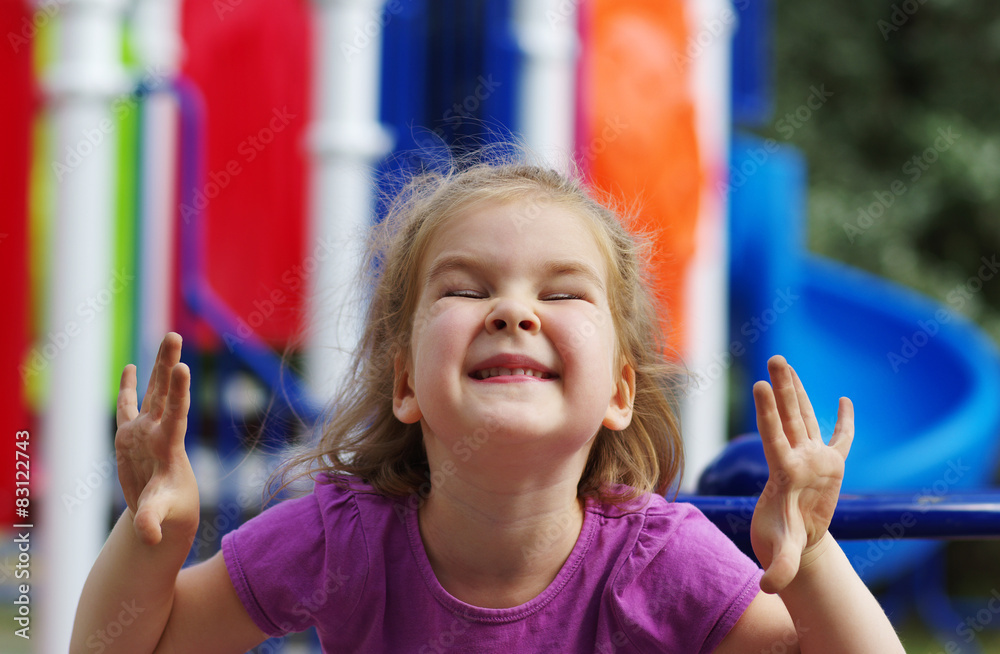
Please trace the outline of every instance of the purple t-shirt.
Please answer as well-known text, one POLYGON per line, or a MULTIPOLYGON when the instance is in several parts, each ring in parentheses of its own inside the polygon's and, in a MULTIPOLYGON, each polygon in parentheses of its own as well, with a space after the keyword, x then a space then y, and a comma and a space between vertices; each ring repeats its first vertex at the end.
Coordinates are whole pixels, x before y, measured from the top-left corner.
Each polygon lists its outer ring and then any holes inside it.
POLYGON ((275 636, 316 626, 324 652, 438 654, 444 652, 559 652, 564 653, 711 652, 727 634, 757 594, 761 571, 694 507, 653 496, 625 510, 588 501, 581 533, 570 555, 551 584, 540 595, 519 606, 499 609, 475 607, 452 597, 437 581, 425 552, 412 503, 360 491, 370 488, 355 481, 349 490, 331 483, 317 483, 311 495, 279 503, 222 538, 224 559, 237 594, 254 622, 267 634, 275 636))

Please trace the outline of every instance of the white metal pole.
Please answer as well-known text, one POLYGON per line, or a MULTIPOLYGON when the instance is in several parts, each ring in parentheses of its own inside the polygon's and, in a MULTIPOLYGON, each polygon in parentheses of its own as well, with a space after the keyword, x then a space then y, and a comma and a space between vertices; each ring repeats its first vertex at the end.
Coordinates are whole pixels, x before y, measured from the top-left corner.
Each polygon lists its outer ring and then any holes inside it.
POLYGON ((685 342, 686 363, 697 377, 695 391, 687 397, 682 409, 686 456, 684 488, 692 488, 702 470, 725 446, 727 435, 727 380, 730 367, 728 329, 728 281, 727 198, 718 193, 716 181, 712 176, 728 170, 730 123, 730 58, 732 38, 736 25, 736 14, 729 0, 686 0, 691 37, 685 45, 696 110, 696 127, 703 168, 709 181, 702 186, 696 236, 696 251, 688 270, 686 296, 688 303, 685 312, 689 322, 685 342))
POLYGON ((43 653, 67 651, 77 603, 84 581, 108 533, 110 499, 115 482, 107 467, 112 447, 110 345, 110 303, 114 296, 126 290, 130 280, 112 268, 112 257, 116 140, 112 102, 131 87, 120 60, 124 3, 119 0, 64 0, 60 14, 59 53, 46 82, 56 145, 49 168, 55 176, 55 215, 51 248, 51 280, 45 338, 51 375, 40 434, 46 483, 42 516, 31 516, 39 524, 40 558, 45 563, 32 571, 40 577, 38 642, 43 653))
POLYGON ((517 0, 514 13, 517 42, 524 58, 519 77, 519 103, 517 109, 517 127, 530 151, 558 170, 568 171, 573 157, 574 145, 576 61, 579 49, 579 39, 577 29, 577 3, 560 0, 517 0))
POLYGON ((306 250, 318 264, 312 278, 309 327, 306 348, 306 374, 309 387, 319 402, 329 402, 358 340, 363 305, 357 282, 364 237, 373 213, 373 165, 390 150, 391 140, 379 121, 380 75, 383 28, 382 0, 315 0, 314 121, 309 133, 309 148, 312 156, 311 231, 306 250))

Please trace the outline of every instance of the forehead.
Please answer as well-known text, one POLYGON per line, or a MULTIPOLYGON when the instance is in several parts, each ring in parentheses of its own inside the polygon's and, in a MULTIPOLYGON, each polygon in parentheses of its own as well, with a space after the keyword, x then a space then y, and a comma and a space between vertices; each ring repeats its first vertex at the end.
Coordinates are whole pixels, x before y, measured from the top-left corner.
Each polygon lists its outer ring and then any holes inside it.
POLYGON ((598 236, 597 228, 591 218, 565 205, 553 203, 536 203, 526 200, 506 202, 486 201, 460 210, 439 225, 430 239, 423 260, 422 273, 426 275, 438 260, 464 255, 491 261, 496 265, 522 266, 527 262, 559 261, 591 269, 604 287, 607 274, 607 255, 598 236))

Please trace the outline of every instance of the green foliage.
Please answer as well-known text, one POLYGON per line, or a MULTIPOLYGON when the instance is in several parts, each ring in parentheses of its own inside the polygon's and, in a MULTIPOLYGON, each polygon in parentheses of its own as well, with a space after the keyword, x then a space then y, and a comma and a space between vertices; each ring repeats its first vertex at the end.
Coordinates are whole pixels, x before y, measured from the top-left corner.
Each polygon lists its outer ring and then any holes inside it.
POLYGON ((797 146, 805 152, 810 166, 809 247, 817 252, 844 261, 915 288, 968 315, 1000 342, 1000 274, 982 283, 982 288, 959 306, 954 291, 979 277, 983 258, 1000 257, 1000 110, 1000 15, 993 0, 848 0, 808 2, 776 0, 774 8, 775 110, 772 123, 761 128, 760 133, 797 146), (834 95, 803 122, 786 120, 809 98, 811 88, 823 86, 834 95))

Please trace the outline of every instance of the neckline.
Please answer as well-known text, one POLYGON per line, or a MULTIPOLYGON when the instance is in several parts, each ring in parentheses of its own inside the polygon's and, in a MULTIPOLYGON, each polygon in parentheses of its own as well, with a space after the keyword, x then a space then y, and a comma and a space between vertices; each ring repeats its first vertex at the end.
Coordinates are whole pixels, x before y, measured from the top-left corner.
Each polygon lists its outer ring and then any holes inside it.
POLYGON ((539 611, 553 600, 573 577, 588 551, 594 534, 596 520, 592 510, 592 499, 588 497, 585 501, 583 523, 580 533, 568 557, 551 583, 538 595, 524 603, 513 607, 501 608, 486 608, 467 603, 451 595, 439 582, 432 568, 419 531, 418 512, 414 510, 407 512, 406 527, 411 549, 417 566, 431 595, 447 610, 469 621, 496 623, 504 623, 516 621, 527 617, 539 611))

